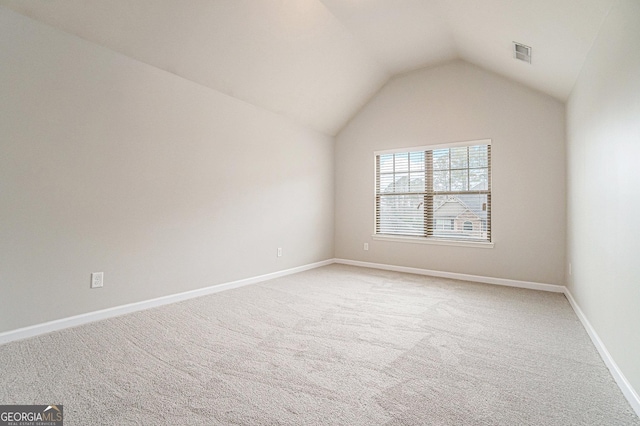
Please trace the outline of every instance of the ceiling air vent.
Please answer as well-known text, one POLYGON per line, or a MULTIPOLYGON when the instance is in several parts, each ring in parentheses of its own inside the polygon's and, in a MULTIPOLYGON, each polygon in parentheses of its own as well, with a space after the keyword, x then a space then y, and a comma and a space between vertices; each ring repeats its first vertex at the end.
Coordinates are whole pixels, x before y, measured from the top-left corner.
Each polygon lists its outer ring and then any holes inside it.
POLYGON ((514 58, 521 60, 528 63, 531 63, 531 47, 515 42, 513 42, 514 50, 514 58))

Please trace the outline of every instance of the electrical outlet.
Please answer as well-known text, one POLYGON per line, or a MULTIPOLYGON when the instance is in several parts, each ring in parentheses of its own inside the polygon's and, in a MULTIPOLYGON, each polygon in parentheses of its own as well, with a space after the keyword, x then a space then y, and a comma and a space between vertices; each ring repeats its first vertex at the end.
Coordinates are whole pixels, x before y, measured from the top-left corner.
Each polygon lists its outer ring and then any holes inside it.
POLYGON ((572 275, 572 265, 570 262, 568 266, 568 271, 569 275, 572 275))
POLYGON ((277 251, 277 257, 282 257, 282 248, 278 248, 277 251))
POLYGON ((104 283, 104 273, 102 272, 96 272, 91 274, 91 288, 102 288, 104 283))
POLYGON ((369 245, 368 243, 364 243, 364 247, 363 247, 365 251, 368 251, 369 249, 369 245))

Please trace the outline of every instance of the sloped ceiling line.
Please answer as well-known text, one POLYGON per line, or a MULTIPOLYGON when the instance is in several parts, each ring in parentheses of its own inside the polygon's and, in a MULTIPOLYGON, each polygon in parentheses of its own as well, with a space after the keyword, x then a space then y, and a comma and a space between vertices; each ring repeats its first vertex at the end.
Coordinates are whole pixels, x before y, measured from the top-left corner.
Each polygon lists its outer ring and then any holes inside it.
POLYGON ((614 0, 406 0, 194 0, 187 3, 175 0, 0 0, 0 5, 84 39, 286 117, 325 134, 334 135, 391 76, 457 59, 462 59, 512 79, 564 101, 568 98, 589 50, 614 0), (531 65, 512 60, 512 40, 534 47, 534 59, 531 65))

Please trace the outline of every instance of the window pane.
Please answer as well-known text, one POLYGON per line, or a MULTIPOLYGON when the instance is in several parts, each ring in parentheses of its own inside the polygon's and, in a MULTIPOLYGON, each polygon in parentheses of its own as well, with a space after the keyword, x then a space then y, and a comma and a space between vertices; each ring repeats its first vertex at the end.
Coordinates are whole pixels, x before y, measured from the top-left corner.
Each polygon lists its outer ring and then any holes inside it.
POLYGON ((384 234, 424 236, 424 197, 421 195, 386 195, 380 197, 379 222, 378 232, 384 234))
POLYGON ((420 171, 424 170, 425 166, 424 162, 425 160, 425 156, 424 152, 411 152, 410 155, 410 171, 420 171))
POLYGON ((379 156, 380 170, 381 173, 388 173, 393 172, 394 159, 394 155, 392 154, 384 154, 379 156))
POLYGON ((451 169, 455 169, 468 168, 467 155, 468 151, 467 147, 459 147, 450 149, 451 165, 451 169))
POLYGON ((398 173, 396 174, 395 175, 395 191, 393 191, 397 193, 400 192, 409 192, 409 177, 408 173, 398 173))
POLYGON ((488 190, 488 169, 469 169, 470 186, 469 190, 488 190))
POLYGON ((454 235, 454 220, 462 209, 459 203, 455 202, 455 198, 448 196, 434 196, 434 220, 436 226, 434 230, 433 235, 437 237, 448 237, 454 235))
POLYGON ((449 149, 441 149, 433 151, 433 166, 434 170, 444 170, 449 169, 449 149))
POLYGON ((451 170, 451 191, 464 191, 468 190, 468 170, 451 170))
POLYGON ((395 171, 398 172, 407 172, 408 170, 409 164, 408 160, 409 156, 408 153, 398 153, 400 154, 395 154, 395 171))
POLYGON ((383 193, 394 192, 394 188, 393 181, 394 183, 394 178, 392 174, 388 175, 380 175, 379 180, 380 184, 379 191, 383 193))
POLYGON ((433 171, 433 179, 434 191, 449 191, 449 171, 433 171))
POLYGON ((447 196, 434 196, 434 222, 435 226, 433 234, 435 237, 452 238, 464 240, 487 240, 487 194, 463 194, 465 195, 447 196))
POLYGON ((477 167, 479 168, 484 167, 488 167, 488 153, 487 146, 484 145, 480 146, 475 146, 469 147, 469 167, 477 167))
POLYGON ((425 187, 424 172, 421 172, 417 173, 411 173, 410 176, 410 186, 409 191, 412 192, 423 192, 425 191, 425 187))

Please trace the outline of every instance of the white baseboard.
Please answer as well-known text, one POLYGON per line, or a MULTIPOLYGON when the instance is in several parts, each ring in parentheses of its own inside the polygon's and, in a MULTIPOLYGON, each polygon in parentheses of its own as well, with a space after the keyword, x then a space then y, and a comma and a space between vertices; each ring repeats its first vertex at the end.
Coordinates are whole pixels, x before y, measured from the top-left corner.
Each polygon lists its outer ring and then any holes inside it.
POLYGON ((565 295, 574 311, 586 330, 592 341, 616 382, 636 414, 640 417, 640 398, 619 368, 569 291, 566 287, 557 285, 455 273, 343 259, 330 259, 289 269, 176 294, 101 310, 0 333, 0 344, 23 339, 96 321, 198 297, 216 293, 289 275, 324 266, 334 263, 438 277, 529 289, 560 293, 565 295))
POLYGON ((333 259, 327 260, 245 279, 215 285, 204 288, 123 305, 69 317, 5 332, 0 333, 0 344, 6 343, 56 331, 130 313, 198 297, 257 283, 335 263, 333 259))
POLYGON ((511 280, 421 269, 390 265, 339 259, 329 259, 327 260, 285 270, 199 289, 119 306, 60 319, 0 333, 0 344, 23 339, 67 328, 164 305, 244 286, 269 280, 335 263, 418 274, 469 281, 556 292, 564 292, 564 287, 554 285, 511 280))
POLYGON ((565 289, 565 295, 572 307, 591 339, 614 379, 636 414, 640 417, 640 397, 631 385, 617 365, 602 341, 586 317, 568 289, 565 289))
POLYGON ((513 287, 537 290, 560 293, 564 293, 566 287, 558 285, 532 282, 480 276, 465 274, 439 271, 392 265, 366 262, 343 259, 335 259, 336 263, 370 268, 394 271, 445 278, 483 283, 513 287))

